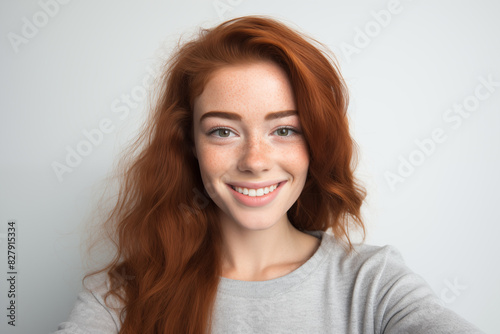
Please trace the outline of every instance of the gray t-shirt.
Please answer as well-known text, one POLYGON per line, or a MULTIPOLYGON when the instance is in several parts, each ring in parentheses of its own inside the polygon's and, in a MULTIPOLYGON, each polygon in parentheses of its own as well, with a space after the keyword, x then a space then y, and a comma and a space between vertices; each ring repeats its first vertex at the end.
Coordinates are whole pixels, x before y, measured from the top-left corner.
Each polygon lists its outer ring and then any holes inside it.
MULTIPOLYGON (((445 306, 422 278, 406 267, 398 251, 390 246, 381 247, 361 244, 355 246, 355 251, 348 255, 332 235, 321 231, 309 231, 311 235, 321 238, 321 243, 314 255, 301 266, 287 275, 267 281, 241 281, 221 277, 215 303, 212 333, 350 333, 392 333, 396 334, 431 333, 483 333, 445 306)), ((57 333, 118 333, 120 321, 115 313, 103 304, 103 296, 108 286, 104 275, 96 275, 89 283, 89 288, 80 293, 69 320, 60 324, 57 333)), ((112 299, 112 306, 119 308, 119 303, 112 299)))

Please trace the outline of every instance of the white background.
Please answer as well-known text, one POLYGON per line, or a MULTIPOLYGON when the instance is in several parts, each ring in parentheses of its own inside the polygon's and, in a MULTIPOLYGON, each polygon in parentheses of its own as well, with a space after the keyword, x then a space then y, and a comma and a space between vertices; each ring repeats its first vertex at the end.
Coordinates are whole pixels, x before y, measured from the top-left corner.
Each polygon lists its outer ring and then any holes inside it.
POLYGON ((93 212, 93 202, 105 176, 109 174, 120 150, 136 131, 145 112, 145 101, 140 96, 142 81, 148 77, 148 68, 155 69, 182 33, 188 38, 200 26, 209 27, 231 17, 253 14, 271 15, 314 37, 332 49, 337 56, 351 93, 350 111, 354 136, 361 149, 359 175, 370 191, 364 213, 368 229, 367 243, 380 245, 391 244, 399 249, 410 267, 425 278, 446 305, 488 333, 500 332, 500 283, 499 254, 500 214, 498 209, 500 127, 500 19, 500 4, 496 1, 457 1, 403 0, 394 8, 386 1, 245 1, 239 0, 201 1, 71 1, 56 8, 41 5, 54 1, 3 0, 0 4, 0 114, 0 239, 2 278, 0 282, 0 333, 45 333, 54 331, 59 323, 67 319, 79 290, 84 271, 80 240, 84 226, 93 212), (6 232, 8 220, 17 220, 17 316, 15 329, 7 325, 6 232), (65 166, 68 150, 93 150, 59 180, 53 168, 55 162, 65 166), (109 119, 112 130, 88 148, 83 132, 98 128, 104 119, 109 119), (391 187, 386 178, 387 173, 397 174, 402 159, 415 161, 414 170, 391 187), (430 138, 436 129, 441 129, 443 142, 428 146, 426 155, 415 142, 430 138), (454 104, 469 103, 470 115, 457 120, 457 113, 446 114, 454 104), (376 12, 394 9, 383 25, 376 22, 376 12), (489 77, 497 86, 479 88, 481 100, 474 97, 477 87, 489 77), (126 95, 137 98, 129 108, 122 99, 126 95), (36 23, 38 31, 24 27, 36 23), (443 119, 444 115, 456 117, 453 121, 443 119))

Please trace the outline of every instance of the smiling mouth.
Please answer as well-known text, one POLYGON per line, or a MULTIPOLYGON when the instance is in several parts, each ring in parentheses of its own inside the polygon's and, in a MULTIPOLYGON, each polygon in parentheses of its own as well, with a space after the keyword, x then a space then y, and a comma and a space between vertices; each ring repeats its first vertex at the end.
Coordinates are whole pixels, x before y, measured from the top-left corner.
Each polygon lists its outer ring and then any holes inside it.
POLYGON ((272 192, 278 188, 281 184, 282 182, 269 186, 261 188, 255 188, 257 189, 251 188, 238 187, 236 186, 230 185, 231 188, 241 194, 251 197, 258 197, 266 195, 272 192))

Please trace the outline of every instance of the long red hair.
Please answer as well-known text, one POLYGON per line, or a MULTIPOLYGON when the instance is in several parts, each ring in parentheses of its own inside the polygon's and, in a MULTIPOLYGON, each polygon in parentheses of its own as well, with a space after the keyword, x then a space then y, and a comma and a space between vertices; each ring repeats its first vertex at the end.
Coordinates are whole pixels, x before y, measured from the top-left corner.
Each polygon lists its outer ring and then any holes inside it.
POLYGON ((349 233, 352 227, 358 227, 364 232, 360 209, 365 196, 364 189, 357 184, 353 174, 355 166, 355 144, 350 135, 347 115, 348 97, 346 87, 335 61, 321 44, 275 20, 258 16, 249 16, 230 20, 210 29, 203 29, 197 38, 178 47, 165 66, 150 118, 137 140, 127 153, 128 163, 122 174, 117 200, 106 219, 116 250, 114 259, 99 272, 107 271, 112 286, 107 296, 117 296, 123 303, 121 333, 209 333, 214 302, 221 272, 220 249, 222 238, 218 223, 217 207, 204 190, 197 161, 192 152, 193 142, 192 131, 193 101, 202 91, 211 74, 217 69, 232 64, 258 60, 272 60, 286 71, 293 88, 302 129, 310 154, 309 175, 302 193, 288 213, 289 220, 298 229, 304 231, 331 229, 336 238, 343 241, 347 248, 352 248, 349 233))

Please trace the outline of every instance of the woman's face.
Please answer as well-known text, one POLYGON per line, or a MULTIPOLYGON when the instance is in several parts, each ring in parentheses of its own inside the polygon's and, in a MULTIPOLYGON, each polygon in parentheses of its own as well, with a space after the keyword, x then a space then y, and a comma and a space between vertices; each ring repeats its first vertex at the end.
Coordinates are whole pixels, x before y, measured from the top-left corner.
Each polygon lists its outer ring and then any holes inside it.
POLYGON ((255 63, 229 66, 220 69, 213 73, 202 94, 194 100, 194 151, 199 163, 203 183, 210 196, 221 210, 221 219, 234 224, 240 228, 251 230, 266 229, 278 223, 287 223, 286 213, 300 195, 305 183, 309 164, 309 159, 306 143, 302 134, 291 85, 285 72, 273 62, 260 61, 255 63))

